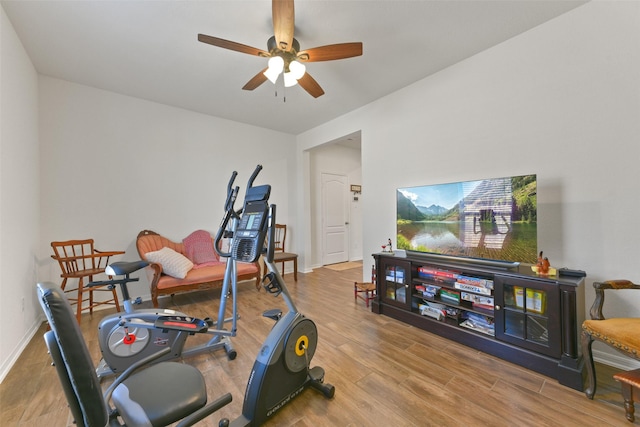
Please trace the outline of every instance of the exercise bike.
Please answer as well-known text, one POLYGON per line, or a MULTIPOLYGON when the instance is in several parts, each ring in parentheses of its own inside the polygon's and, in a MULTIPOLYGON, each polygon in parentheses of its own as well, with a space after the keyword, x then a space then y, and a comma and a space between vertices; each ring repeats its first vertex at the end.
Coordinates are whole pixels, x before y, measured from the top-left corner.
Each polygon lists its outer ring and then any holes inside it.
MULTIPOLYGON (((245 392, 242 415, 229 423, 228 419, 221 420, 219 426, 260 426, 306 388, 310 386, 320 391, 328 398, 333 398, 335 391, 335 386, 324 383, 324 370, 320 367, 310 367, 310 363, 316 349, 318 336, 315 323, 300 313, 297 309, 282 277, 275 266, 273 260, 275 240, 276 205, 267 205, 271 186, 266 185, 252 188, 245 198, 244 215, 237 230, 232 247, 232 258, 252 263, 263 253, 268 272, 263 279, 263 285, 267 292, 284 299, 289 312, 284 314, 278 309, 266 311, 263 315, 277 321, 262 346, 254 363, 245 392), (265 237, 267 241, 265 250, 265 237)), ((262 167, 259 164, 251 177, 251 183, 262 167)))
MULTIPOLYGON (((105 270, 106 275, 123 277, 104 281, 92 282, 88 286, 106 285, 110 287, 120 286, 123 299, 124 312, 114 314, 106 317, 100 322, 98 337, 102 358, 95 370, 99 378, 122 372, 134 363, 169 347, 170 351, 165 355, 155 360, 154 363, 220 349, 224 349, 230 360, 236 359, 237 353, 229 340, 237 334, 237 274, 236 261, 243 261, 233 254, 239 253, 235 239, 236 230, 246 234, 246 230, 237 230, 239 222, 253 224, 256 216, 251 212, 243 213, 243 209, 237 210, 233 207, 240 187, 232 187, 237 174, 234 172, 228 184, 225 205, 225 213, 214 241, 214 247, 220 256, 228 258, 221 292, 219 311, 217 321, 195 318, 183 313, 168 309, 135 309, 134 305, 141 302, 139 297, 132 302, 127 284, 140 279, 129 276, 134 272, 148 265, 147 261, 119 262, 110 264, 105 270), (197 334, 211 334, 212 338, 206 343, 185 349, 185 343, 188 337, 197 334), (230 238, 230 245, 235 251, 223 252, 219 249, 223 238, 230 238), (226 318, 226 301, 232 297, 232 317, 226 318), (230 331, 224 328, 225 323, 231 322, 230 331)), ((251 188, 259 169, 249 180, 246 192, 248 198, 257 191, 262 194, 263 190, 251 188)))

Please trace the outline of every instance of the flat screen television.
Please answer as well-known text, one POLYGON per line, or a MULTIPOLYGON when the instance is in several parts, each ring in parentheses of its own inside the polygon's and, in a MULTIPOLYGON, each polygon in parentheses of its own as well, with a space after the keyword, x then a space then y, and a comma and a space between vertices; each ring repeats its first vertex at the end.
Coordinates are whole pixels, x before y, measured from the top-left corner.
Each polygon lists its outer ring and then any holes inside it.
POLYGON ((464 261, 471 261, 508 268, 523 263, 536 264, 537 257, 537 176, 527 175, 401 188, 397 189, 397 248, 430 255, 454 257, 464 261))

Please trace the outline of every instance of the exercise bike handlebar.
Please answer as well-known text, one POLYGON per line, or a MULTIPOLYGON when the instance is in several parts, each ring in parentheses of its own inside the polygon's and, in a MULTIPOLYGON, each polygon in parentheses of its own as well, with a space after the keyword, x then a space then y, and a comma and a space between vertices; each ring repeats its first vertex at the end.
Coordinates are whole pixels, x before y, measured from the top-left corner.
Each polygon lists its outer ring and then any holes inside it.
POLYGON ((115 262, 108 265, 105 269, 105 273, 109 276, 125 276, 118 279, 111 279, 103 281, 93 281, 87 284, 88 287, 111 285, 123 285, 130 282, 138 281, 140 278, 131 278, 129 275, 134 272, 143 268, 149 265, 148 261, 141 260, 129 262, 125 261, 115 262))
POLYGON ((110 276, 121 275, 126 275, 141 269, 149 265, 148 261, 141 260, 136 261, 130 261, 132 262, 123 261, 115 262, 108 265, 105 269, 105 274, 110 276))

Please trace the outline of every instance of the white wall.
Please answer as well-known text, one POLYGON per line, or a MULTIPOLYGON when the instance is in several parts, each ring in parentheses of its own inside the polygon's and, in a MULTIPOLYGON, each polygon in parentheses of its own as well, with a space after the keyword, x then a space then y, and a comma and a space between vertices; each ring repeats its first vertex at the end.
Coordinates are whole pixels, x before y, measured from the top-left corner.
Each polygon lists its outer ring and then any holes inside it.
MULTIPOLYGON (((236 183, 242 190, 235 207, 240 208, 248 178, 258 163, 264 167, 255 184, 267 183, 272 185, 271 202, 277 205, 278 215, 286 220, 293 199, 289 193, 295 170, 293 136, 96 89, 47 77, 40 76, 40 105, 42 200, 41 262, 48 268, 42 272, 41 278, 55 279, 59 273, 57 264, 48 261, 51 241, 93 237, 99 250, 126 250, 126 254, 119 259, 139 259, 135 244, 137 233, 144 229, 151 229, 175 241, 180 241, 194 230, 203 229, 216 233, 223 215, 227 184, 233 170, 239 173, 236 183)), ((132 295, 149 296, 148 283, 145 278, 133 286, 132 295)))
POLYGON ((0 5, 0 220, 0 343, 0 381, 4 378, 9 369, 31 338, 39 325, 40 308, 35 297, 36 263, 39 232, 39 216, 38 107, 38 83, 36 71, 5 13, 0 5))
MULTIPOLYGON (((380 242, 395 234, 395 191, 398 187, 529 173, 538 174, 539 247, 550 259, 553 266, 587 270, 585 310, 594 300, 593 282, 613 278, 626 278, 639 282, 640 229, 637 225, 637 214, 640 210, 640 181, 637 175, 640 153, 640 2, 591 2, 570 12, 430 77, 333 121, 298 136, 298 159, 307 160, 309 149, 358 129, 362 130, 362 184, 367 194, 362 199, 365 256, 378 250, 380 242)), ((604 314, 640 316, 640 298, 623 292, 608 297, 604 314)), ((622 366, 629 362, 597 342, 593 347, 597 357, 611 364, 622 366)), ((364 262, 363 278, 368 278, 368 263, 364 262)), ((301 169, 299 180, 309 179, 301 169)), ((311 221, 301 210, 301 218, 311 221)))

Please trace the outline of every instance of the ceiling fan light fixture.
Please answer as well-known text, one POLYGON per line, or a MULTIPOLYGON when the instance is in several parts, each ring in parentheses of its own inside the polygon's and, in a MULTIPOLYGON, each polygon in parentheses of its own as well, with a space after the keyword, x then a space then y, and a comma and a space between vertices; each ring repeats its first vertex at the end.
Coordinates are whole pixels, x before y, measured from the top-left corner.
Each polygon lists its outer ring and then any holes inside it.
POLYGON ((294 0, 271 0, 272 6, 272 19, 274 35, 267 40, 267 51, 228 40, 202 34, 198 34, 198 41, 229 50, 269 59, 268 67, 260 71, 247 82, 241 89, 246 90, 253 90, 268 80, 276 85, 280 74, 284 73, 285 86, 290 87, 299 84, 307 93, 315 98, 323 95, 324 91, 314 78, 307 72, 304 63, 311 62, 329 61, 350 58, 362 55, 362 42, 342 43, 320 46, 302 51, 299 43, 294 36, 295 25, 294 0))
POLYGON ((297 61, 293 60, 289 65, 289 70, 293 77, 297 80, 303 77, 306 71, 306 69, 305 65, 297 61))
POLYGON ((291 87, 296 85, 297 84, 297 80, 293 74, 293 72, 287 72, 283 74, 284 78, 284 86, 287 87, 291 87))
POLYGON ((284 61, 282 57, 278 56, 274 56, 269 59, 268 64, 268 69, 263 73, 267 78, 270 81, 274 84, 276 83, 278 77, 284 68, 284 61))

